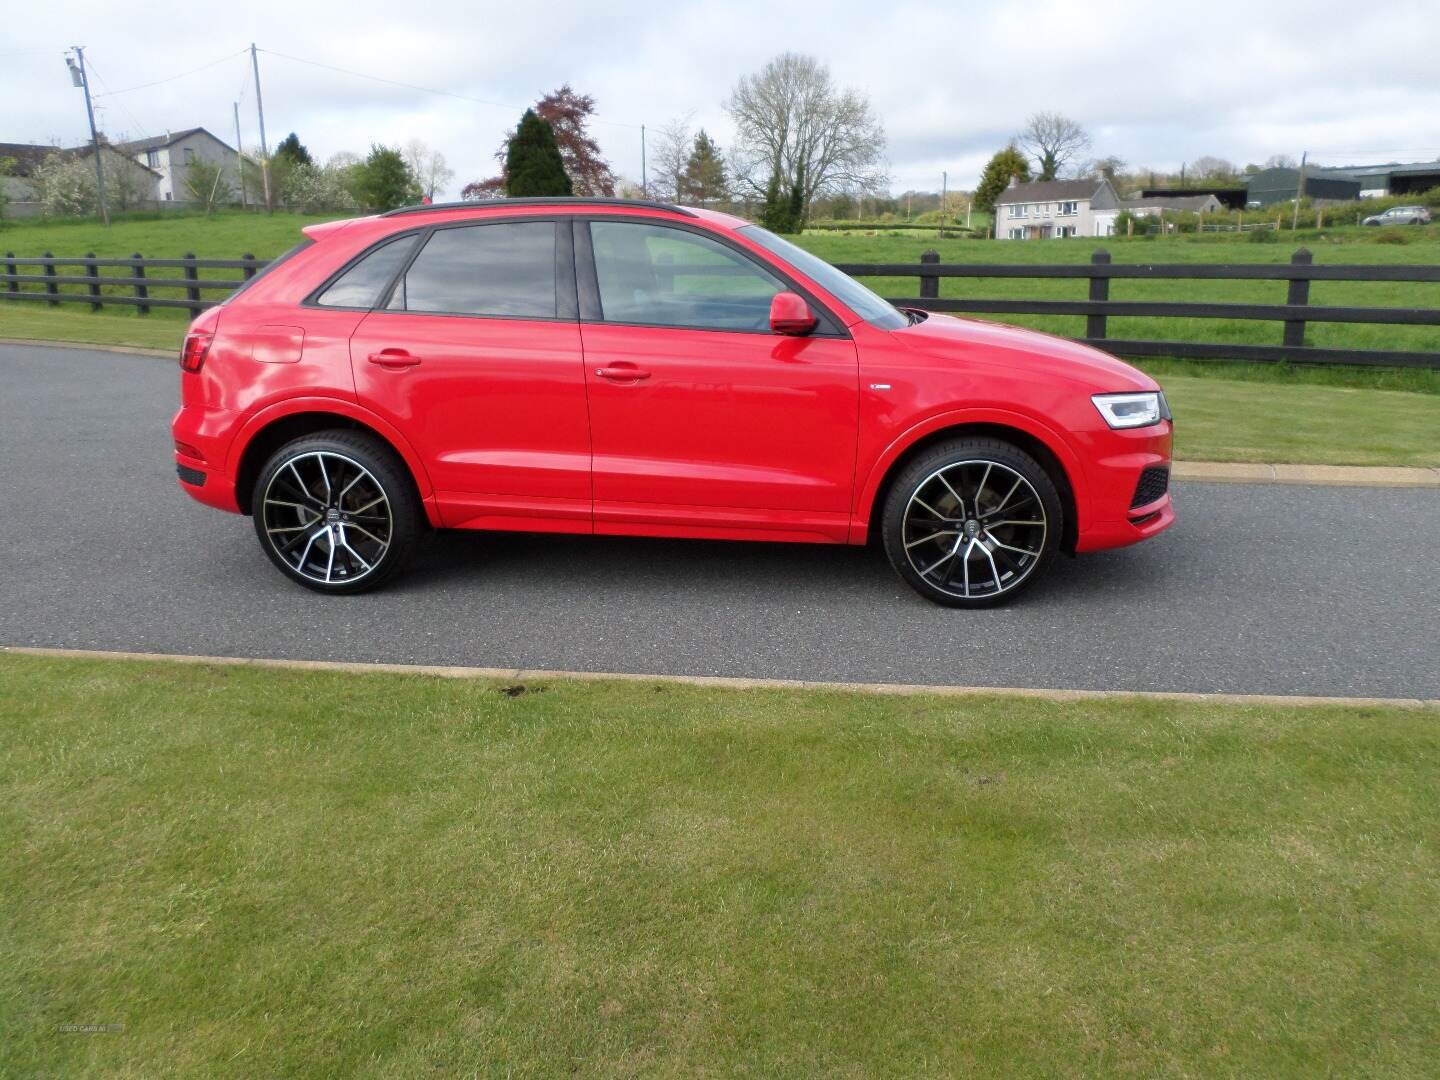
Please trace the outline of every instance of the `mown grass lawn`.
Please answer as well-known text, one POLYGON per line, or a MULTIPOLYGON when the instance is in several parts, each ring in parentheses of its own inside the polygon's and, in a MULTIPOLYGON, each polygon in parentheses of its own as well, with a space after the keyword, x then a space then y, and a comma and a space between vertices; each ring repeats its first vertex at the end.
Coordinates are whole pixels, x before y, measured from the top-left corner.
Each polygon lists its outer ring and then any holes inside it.
POLYGON ((864 695, 543 680, 521 690, 483 681, 41 658, 0 655, 0 920, 0 1073, 236 1076, 565 1075, 1435 1075, 1440 1017, 1439 711, 864 695), (123 1031, 73 1033, 66 1025, 123 1025, 123 1031))

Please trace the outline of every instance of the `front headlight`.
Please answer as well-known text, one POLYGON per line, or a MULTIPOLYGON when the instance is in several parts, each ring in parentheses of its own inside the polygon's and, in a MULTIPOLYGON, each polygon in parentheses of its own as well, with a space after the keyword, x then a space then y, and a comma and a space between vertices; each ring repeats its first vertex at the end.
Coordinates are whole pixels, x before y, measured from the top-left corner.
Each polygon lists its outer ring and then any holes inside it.
POLYGON ((1092 395, 1092 401, 1111 429, 1138 428, 1153 425, 1169 417, 1169 410, 1161 392, 1145 392, 1092 395))

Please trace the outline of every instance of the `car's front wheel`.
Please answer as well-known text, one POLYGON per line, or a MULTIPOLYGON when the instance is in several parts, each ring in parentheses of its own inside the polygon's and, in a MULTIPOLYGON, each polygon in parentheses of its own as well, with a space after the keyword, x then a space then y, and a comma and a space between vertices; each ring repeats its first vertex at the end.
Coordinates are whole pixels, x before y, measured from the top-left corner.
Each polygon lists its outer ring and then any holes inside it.
POLYGON ((328 593, 356 593, 376 587, 399 572, 412 555, 424 527, 423 511, 402 460, 383 442, 365 433, 333 429, 297 439, 277 449, 261 470, 254 489, 252 507, 255 530, 267 555, 289 578, 313 590, 328 593))
POLYGON ((901 577, 924 596, 940 604, 958 607, 982 607, 1004 602, 1034 582, 1048 566, 1058 549, 1063 523, 1062 501, 1050 476, 1034 458, 1012 444, 993 439, 969 438, 938 443, 906 466, 889 489, 882 515, 882 537, 887 556, 901 577))

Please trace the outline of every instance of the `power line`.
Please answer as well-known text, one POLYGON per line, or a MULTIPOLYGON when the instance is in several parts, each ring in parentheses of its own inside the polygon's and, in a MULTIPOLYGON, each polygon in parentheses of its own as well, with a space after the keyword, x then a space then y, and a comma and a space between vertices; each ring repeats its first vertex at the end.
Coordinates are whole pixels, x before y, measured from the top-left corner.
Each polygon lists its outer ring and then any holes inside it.
MULTIPOLYGON (((260 49, 259 51, 295 62, 344 74, 380 83, 483 105, 511 110, 521 110, 527 107, 514 104, 483 99, 451 91, 418 85, 356 71, 325 63, 306 59, 268 49, 260 49)), ((592 115, 590 119, 597 123, 639 131, 644 125, 608 120, 592 115)))
MULTIPOLYGON (((117 103, 120 108, 135 126, 135 137, 143 137, 150 134, 150 129, 143 125, 123 101, 117 103)), ((100 72, 94 63, 92 58, 88 58, 87 63, 90 70, 96 77, 104 88, 106 86, 106 93, 94 96, 99 97, 106 96, 110 93, 108 89, 108 82, 100 72)))
POLYGON ((127 93, 160 85, 207 70, 235 57, 244 54, 249 49, 243 49, 233 53, 229 54, 211 62, 166 78, 114 91, 110 91, 106 94, 96 96, 113 96, 127 93))

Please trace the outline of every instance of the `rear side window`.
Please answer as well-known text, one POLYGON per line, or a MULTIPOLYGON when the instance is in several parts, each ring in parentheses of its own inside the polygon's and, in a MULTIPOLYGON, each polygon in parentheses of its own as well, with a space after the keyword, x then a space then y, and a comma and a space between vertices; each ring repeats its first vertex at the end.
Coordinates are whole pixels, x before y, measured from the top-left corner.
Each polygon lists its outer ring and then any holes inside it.
POLYGON ((371 308, 379 301, 381 293, 389 284, 408 257, 418 237, 412 234, 395 238, 372 250, 347 270, 317 297, 316 303, 325 306, 349 308, 371 308))
POLYGON ((388 305, 390 309, 521 318, 554 318, 557 314, 555 224, 550 221, 487 224, 435 230, 399 283, 388 305))

